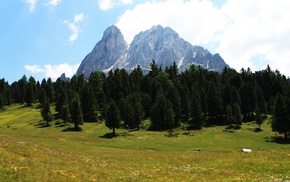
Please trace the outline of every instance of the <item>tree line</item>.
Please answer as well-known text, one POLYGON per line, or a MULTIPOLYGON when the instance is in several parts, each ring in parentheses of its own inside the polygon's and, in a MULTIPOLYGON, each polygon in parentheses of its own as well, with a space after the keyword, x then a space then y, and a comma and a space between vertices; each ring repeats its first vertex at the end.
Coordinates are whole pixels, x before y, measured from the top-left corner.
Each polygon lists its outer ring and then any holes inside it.
POLYGON ((277 70, 272 70, 269 66, 264 70, 253 72, 249 69, 241 69, 239 73, 233 69, 224 67, 222 73, 206 70, 199 66, 193 65, 183 72, 179 72, 176 64, 162 69, 152 60, 148 73, 144 74, 140 66, 129 72, 123 69, 110 70, 107 75, 99 71, 93 72, 87 81, 83 75, 74 75, 69 82, 58 79, 54 82, 49 78, 38 82, 32 76, 27 79, 25 75, 19 80, 14 82, 10 85, 4 79, 0 79, 0 109, 13 103, 24 103, 29 106, 35 103, 40 103, 42 117, 49 124, 56 117, 61 118, 64 123, 73 122, 77 130, 83 122, 92 122, 105 121, 106 126, 115 132, 115 128, 124 127, 130 129, 140 129, 143 120, 150 118, 150 130, 167 130, 176 128, 182 125, 186 126, 190 129, 200 129, 205 126, 240 124, 244 122, 255 120, 260 129, 264 115, 272 115, 272 130, 284 134, 286 139, 290 131, 290 83, 288 78, 277 70), (51 104, 55 105, 56 116, 52 116, 51 104))

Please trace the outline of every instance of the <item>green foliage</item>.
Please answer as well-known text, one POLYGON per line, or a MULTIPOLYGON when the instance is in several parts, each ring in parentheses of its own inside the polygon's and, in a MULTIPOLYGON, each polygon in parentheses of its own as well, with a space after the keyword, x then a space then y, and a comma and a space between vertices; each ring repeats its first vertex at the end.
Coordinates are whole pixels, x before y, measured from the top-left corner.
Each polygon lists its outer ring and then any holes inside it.
MULTIPOLYGON (((289 79, 279 73, 279 71, 274 71, 268 66, 265 70, 252 72, 249 68, 238 72, 230 68, 225 68, 221 74, 204 69, 200 66, 192 65, 183 72, 179 72, 178 67, 175 62, 164 70, 160 67, 152 60, 149 73, 145 76, 140 65, 131 72, 121 69, 110 70, 107 76, 100 71, 96 71, 91 74, 89 80, 86 80, 83 75, 76 75, 71 78, 70 82, 66 82, 59 79, 54 83, 50 78, 42 80, 41 84, 31 77, 27 80, 25 75, 19 80, 10 85, 3 79, 0 80, 0 87, 1 103, 2 107, 8 105, 15 103, 25 103, 31 106, 38 101, 42 106, 46 96, 50 103, 55 106, 56 118, 61 118, 67 122, 72 118, 71 104, 77 95, 80 99, 81 113, 84 122, 93 122, 106 118, 108 101, 113 100, 120 107, 123 123, 130 128, 138 128, 143 119, 154 118, 160 114, 156 106, 158 93, 161 89, 166 102, 162 107, 169 107, 168 116, 160 116, 161 118, 168 117, 166 126, 156 127, 160 129, 191 125, 193 127, 200 128, 205 124, 209 126, 229 124, 240 124, 244 121, 250 121, 255 120, 255 108, 258 107, 261 115, 268 114, 272 114, 274 110, 274 99, 277 94, 281 94, 287 101, 290 97, 290 84, 289 79), (138 93, 139 98, 132 101, 132 95, 138 93), (170 119, 173 114, 174 120, 172 127, 170 119)), ((287 110, 289 104, 285 104, 285 110, 287 110)), ((157 123, 154 120, 152 127, 157 123)))
POLYGON ((234 123, 237 124, 241 124, 242 122, 242 116, 240 107, 236 102, 234 105, 234 123))
POLYGON ((49 100, 46 98, 45 97, 44 103, 43 103, 41 111, 41 115, 44 121, 46 121, 46 125, 48 126, 50 125, 49 123, 53 120, 53 116, 51 111, 50 104, 49 100))
POLYGON ((165 97, 161 89, 158 93, 156 97, 156 100, 152 107, 151 112, 150 118, 151 122, 152 126, 151 124, 152 129, 157 130, 164 130, 173 128, 175 123, 174 122, 174 116, 175 116, 173 108, 171 102, 167 99, 165 97))
POLYGON ((113 134, 116 135, 115 129, 120 127, 120 118, 121 120, 120 116, 119 109, 117 105, 114 101, 115 100, 111 100, 106 111, 106 113, 105 124, 108 128, 113 130, 113 134))
POLYGON ((98 107, 97 100, 94 95, 92 87, 89 85, 85 85, 82 93, 81 94, 81 105, 83 116, 84 122, 95 122, 97 121, 98 111, 97 113, 98 107))
POLYGON ((83 116, 81 107, 80 102, 79 96, 76 93, 75 95, 72 101, 71 100, 70 111, 71 118, 70 121, 74 124, 74 128, 76 129, 79 129, 79 125, 83 124, 83 116))
POLYGON ((290 108, 290 104, 289 99, 287 99, 280 94, 278 93, 275 100, 274 110, 272 124, 272 130, 281 133, 283 133, 286 140, 288 137, 288 132, 290 132, 290 112, 289 114, 290 108))
POLYGON ((256 107, 255 110, 255 119, 256 123, 258 126, 259 130, 261 130, 261 126, 260 128, 261 124, 263 124, 263 119, 261 115, 259 107, 256 107))
POLYGON ((141 94, 139 93, 135 93, 130 95, 126 98, 121 100, 120 107, 119 106, 121 113, 121 117, 124 122, 125 125, 130 129, 135 129, 135 128, 139 129, 139 126, 144 118, 145 115, 142 104, 141 103, 141 94))

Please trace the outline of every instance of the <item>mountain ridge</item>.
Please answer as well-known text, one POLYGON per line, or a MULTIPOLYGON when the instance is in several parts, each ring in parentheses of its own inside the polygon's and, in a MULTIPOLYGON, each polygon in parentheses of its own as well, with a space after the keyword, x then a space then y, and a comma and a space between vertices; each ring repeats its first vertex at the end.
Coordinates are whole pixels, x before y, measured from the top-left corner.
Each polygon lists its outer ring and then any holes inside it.
POLYGON ((89 78, 90 74, 94 71, 98 70, 106 73, 113 69, 119 68, 120 69, 124 68, 128 71, 130 71, 137 67, 138 65, 145 70, 149 68, 153 58, 157 64, 163 68, 171 66, 175 62, 181 72, 183 71, 193 64, 198 65, 209 70, 220 72, 222 71, 224 67, 229 67, 219 54, 212 54, 207 50, 200 46, 194 46, 187 41, 179 37, 178 33, 169 27, 164 28, 160 25, 154 25, 151 29, 143 31, 136 35, 130 45, 126 42, 122 33, 115 25, 111 25, 104 31, 102 39, 98 42, 93 49, 83 60, 77 71, 77 75, 84 74, 85 78, 89 78))

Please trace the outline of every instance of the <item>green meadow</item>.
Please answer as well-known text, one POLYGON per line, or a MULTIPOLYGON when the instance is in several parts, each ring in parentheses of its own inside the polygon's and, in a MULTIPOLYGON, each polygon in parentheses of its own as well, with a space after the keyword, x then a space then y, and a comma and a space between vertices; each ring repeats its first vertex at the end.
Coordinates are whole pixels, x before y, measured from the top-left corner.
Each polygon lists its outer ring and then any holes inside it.
POLYGON ((225 126, 210 127, 195 131, 176 130, 178 137, 168 137, 168 131, 156 132, 143 130, 135 131, 130 131, 123 129, 117 129, 118 137, 108 139, 105 134, 112 132, 102 123, 86 123, 81 126, 82 131, 76 132, 69 129, 70 125, 63 126, 59 121, 53 121, 50 127, 46 127, 43 122, 37 105, 30 107, 16 104, 6 107, 0 114, 0 181, 111 181, 241 181, 290 181, 290 144, 273 142, 273 136, 281 136, 271 131, 270 120, 266 120, 261 127, 262 131, 256 132, 256 126, 253 122, 243 123, 242 128, 238 130, 225 130, 225 126), (243 147, 252 149, 251 153, 240 152, 243 147), (197 147, 201 151, 194 151, 197 147))

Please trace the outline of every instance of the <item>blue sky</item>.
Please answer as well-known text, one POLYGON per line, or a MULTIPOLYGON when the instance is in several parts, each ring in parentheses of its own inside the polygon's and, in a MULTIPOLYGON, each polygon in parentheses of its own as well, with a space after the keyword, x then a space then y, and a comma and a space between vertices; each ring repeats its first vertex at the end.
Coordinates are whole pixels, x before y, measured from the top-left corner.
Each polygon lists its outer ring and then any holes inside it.
POLYGON ((0 20, 1 24, 0 35, 0 79, 4 78, 10 83, 19 80, 24 74, 28 77, 32 76, 39 80, 50 77, 54 80, 64 72, 68 76, 72 76, 83 59, 93 48, 96 43, 101 39, 104 29, 113 24, 119 27, 128 43, 132 41, 134 35, 157 24, 170 27, 177 31, 181 37, 195 45, 200 45, 215 53, 219 53, 230 66, 238 71, 242 68, 250 67, 253 71, 263 69, 269 64, 272 69, 277 69, 285 75, 290 76, 290 22, 290 0, 253 0, 249 1, 239 0, 157 0, 153 1, 133 0, 15 0, 2 0, 0 8, 0 20))

